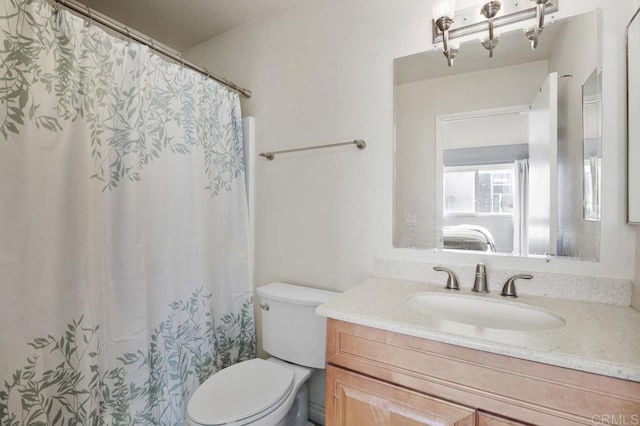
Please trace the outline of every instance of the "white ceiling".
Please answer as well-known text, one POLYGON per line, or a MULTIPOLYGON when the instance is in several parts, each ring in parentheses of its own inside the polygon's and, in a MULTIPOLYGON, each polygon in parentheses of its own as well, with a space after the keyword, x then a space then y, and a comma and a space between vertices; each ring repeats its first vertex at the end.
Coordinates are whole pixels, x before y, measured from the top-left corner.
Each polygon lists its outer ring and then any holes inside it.
POLYGON ((179 51, 184 51, 224 32, 291 5, 299 0, 78 0, 87 6, 122 23, 127 26, 179 51))

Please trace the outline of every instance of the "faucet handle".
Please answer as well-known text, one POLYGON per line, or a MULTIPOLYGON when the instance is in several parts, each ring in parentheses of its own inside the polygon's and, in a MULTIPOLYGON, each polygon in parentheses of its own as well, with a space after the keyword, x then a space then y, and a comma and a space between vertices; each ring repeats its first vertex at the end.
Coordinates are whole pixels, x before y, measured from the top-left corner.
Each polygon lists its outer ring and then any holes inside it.
POLYGON ((436 267, 432 268, 436 271, 445 272, 448 274, 448 277, 445 289, 450 290, 460 290, 459 286, 458 281, 453 271, 443 267, 436 267))
POLYGON ((516 292, 515 281, 518 279, 532 279, 534 275, 526 274, 519 274, 521 275, 516 275, 509 278, 505 283, 501 292, 501 296, 506 297, 511 297, 516 298, 518 297, 516 292))

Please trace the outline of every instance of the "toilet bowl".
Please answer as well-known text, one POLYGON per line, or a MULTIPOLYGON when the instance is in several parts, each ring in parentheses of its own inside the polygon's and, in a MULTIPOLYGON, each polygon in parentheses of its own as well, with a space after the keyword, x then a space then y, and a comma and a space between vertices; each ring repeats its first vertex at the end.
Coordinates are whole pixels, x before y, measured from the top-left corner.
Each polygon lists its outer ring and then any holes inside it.
POLYGON ((318 305, 332 299, 338 293, 281 283, 272 283, 257 289, 261 302, 263 348, 273 356, 267 360, 255 359, 233 365, 213 375, 200 385, 189 401, 187 408, 187 423, 191 426, 212 426, 216 425, 237 426, 245 425, 258 426, 307 426, 307 382, 314 368, 324 368, 326 343, 326 320, 314 313, 318 305))
POLYGON ((312 373, 312 369, 273 358, 267 360, 255 359, 236 364, 223 370, 207 379, 198 389, 189 402, 188 409, 189 426, 211 426, 216 425, 237 426, 249 424, 253 426, 275 426, 288 414, 301 387, 312 373))

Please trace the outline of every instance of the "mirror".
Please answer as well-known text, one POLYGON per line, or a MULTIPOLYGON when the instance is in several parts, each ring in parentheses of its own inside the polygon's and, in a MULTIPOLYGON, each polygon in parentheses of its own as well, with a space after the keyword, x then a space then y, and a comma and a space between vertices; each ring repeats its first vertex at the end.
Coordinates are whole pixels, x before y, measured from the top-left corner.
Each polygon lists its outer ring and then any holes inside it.
POLYGON ((640 168, 636 165, 640 164, 640 82, 638 78, 640 74, 640 10, 634 16, 627 29, 627 59, 628 121, 628 223, 640 224, 640 168))
POLYGON ((547 23, 537 49, 533 51, 520 29, 502 34, 492 59, 478 41, 463 44, 452 68, 448 68, 442 51, 430 51, 396 59, 394 63, 395 143, 394 222, 394 247, 496 253, 517 256, 559 256, 598 261, 600 249, 600 164, 597 160, 600 125, 591 126, 601 120, 600 12, 596 11, 547 23))

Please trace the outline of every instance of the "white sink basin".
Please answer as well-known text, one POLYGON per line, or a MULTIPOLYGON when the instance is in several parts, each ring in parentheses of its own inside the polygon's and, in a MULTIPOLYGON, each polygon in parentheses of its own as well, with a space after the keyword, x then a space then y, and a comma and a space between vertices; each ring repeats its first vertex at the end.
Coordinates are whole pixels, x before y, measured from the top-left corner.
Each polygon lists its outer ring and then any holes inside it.
POLYGON ((478 296, 473 296, 424 292, 408 297, 407 302, 410 307, 428 316, 470 325, 497 329, 534 331, 555 329, 565 325, 565 321, 560 317, 544 309, 524 304, 497 300, 478 296))

